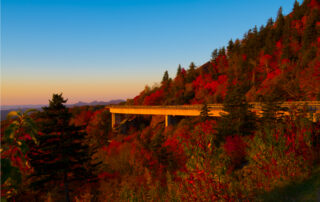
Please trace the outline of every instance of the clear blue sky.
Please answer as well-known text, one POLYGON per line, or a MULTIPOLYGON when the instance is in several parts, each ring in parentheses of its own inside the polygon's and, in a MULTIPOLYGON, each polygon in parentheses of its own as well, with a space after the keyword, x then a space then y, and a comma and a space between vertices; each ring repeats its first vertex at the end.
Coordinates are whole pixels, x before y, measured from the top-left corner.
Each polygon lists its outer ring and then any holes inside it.
POLYGON ((276 17, 278 9, 282 5, 284 14, 288 14, 292 9, 294 0, 151 0, 2 0, 1 11, 1 101, 1 105, 26 104, 47 104, 53 93, 63 92, 65 97, 72 103, 79 101, 107 100, 118 98, 131 98, 139 93, 146 84, 151 85, 161 80, 164 71, 168 70, 171 77, 175 75, 178 63, 187 68, 192 60, 197 66, 209 60, 212 50, 226 45, 230 39, 242 38, 243 34, 256 25, 259 27, 265 24, 268 18, 276 17))

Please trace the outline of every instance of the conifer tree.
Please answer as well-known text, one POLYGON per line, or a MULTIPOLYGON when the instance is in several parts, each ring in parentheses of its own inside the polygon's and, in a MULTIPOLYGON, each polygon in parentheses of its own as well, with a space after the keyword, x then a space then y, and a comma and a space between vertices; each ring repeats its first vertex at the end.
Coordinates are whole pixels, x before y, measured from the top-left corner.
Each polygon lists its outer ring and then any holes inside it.
POLYGON ((164 83, 168 81, 169 79, 169 75, 167 70, 166 70, 163 76, 162 83, 164 83))
POLYGON ((270 96, 262 102, 262 106, 261 107, 262 111, 262 115, 261 122, 264 127, 269 127, 273 128, 279 123, 283 120, 283 113, 286 109, 282 107, 281 106, 281 101, 274 99, 274 96, 270 96))
POLYGON ((218 49, 214 49, 214 50, 211 55, 211 60, 214 61, 215 61, 218 56, 218 49))
POLYGON ((307 49, 310 44, 311 43, 315 41, 317 37, 318 34, 319 37, 320 33, 317 33, 316 24, 316 23, 320 21, 320 15, 318 11, 319 10, 313 10, 311 14, 308 18, 306 23, 306 27, 303 34, 302 39, 302 44, 304 49, 307 49))
POLYGON ((232 38, 228 43, 227 49, 228 53, 228 55, 230 55, 234 46, 234 44, 232 40, 232 38))
POLYGON ((188 83, 192 82, 197 76, 196 74, 195 67, 196 67, 194 63, 192 61, 189 66, 187 77, 187 79, 186 77, 188 83))
POLYGON ((204 104, 202 107, 200 114, 201 120, 204 121, 208 120, 209 116, 210 109, 209 108, 207 104, 204 104))
POLYGON ((229 87, 228 92, 224 101, 223 106, 223 110, 227 113, 223 113, 218 121, 217 131, 218 131, 217 138, 217 142, 218 146, 222 140, 223 141, 227 136, 238 135, 243 136, 252 135, 256 127, 256 115, 251 111, 252 107, 246 100, 245 95, 245 90, 241 85, 237 85, 233 87, 229 87))
POLYGON ((267 22, 267 23, 266 27, 270 27, 273 26, 274 22, 272 18, 269 18, 267 22))
POLYGON ((181 65, 179 64, 177 71, 176 77, 180 75, 182 71, 181 65))
POLYGON ((299 7, 299 2, 296 0, 295 0, 293 10, 293 12, 297 12, 297 11, 299 7))
POLYGON ((278 13, 276 21, 275 37, 275 38, 276 41, 280 40, 282 36, 285 23, 285 21, 284 17, 282 13, 282 7, 280 7, 278 11, 278 13))
POLYGON ((65 198, 66 201, 70 201, 69 195, 70 187, 74 182, 78 182, 82 180, 87 180, 94 179, 93 171, 95 167, 91 162, 91 155, 89 152, 89 148, 84 142, 86 134, 81 127, 77 127, 73 125, 69 125, 71 114, 64 105, 67 101, 62 96, 62 94, 53 94, 53 98, 49 102, 49 107, 44 107, 41 116, 42 120, 39 127, 40 133, 37 138, 39 143, 38 145, 34 145, 28 155, 30 163, 34 170, 33 174, 30 177, 32 181, 31 186, 32 188, 48 192, 52 189, 58 187, 62 184, 64 186, 65 198))

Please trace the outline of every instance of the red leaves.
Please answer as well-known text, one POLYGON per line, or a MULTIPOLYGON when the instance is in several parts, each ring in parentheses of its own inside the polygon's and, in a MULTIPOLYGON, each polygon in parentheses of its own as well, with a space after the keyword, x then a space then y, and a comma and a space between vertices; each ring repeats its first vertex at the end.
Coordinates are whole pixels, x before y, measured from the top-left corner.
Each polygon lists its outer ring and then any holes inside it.
POLYGON ((102 172, 98 174, 98 178, 101 179, 105 180, 117 178, 119 175, 119 173, 115 172, 117 173, 114 173, 102 172))
POLYGON ((163 143, 162 147, 165 148, 168 153, 171 154, 171 161, 175 163, 177 165, 174 167, 179 168, 184 168, 185 162, 186 164, 187 159, 179 141, 176 138, 172 137, 173 138, 169 138, 163 143))
POLYGON ((315 9, 320 9, 320 3, 316 0, 311 0, 309 4, 308 3, 308 7, 315 9))
POLYGON ((93 114, 94 113, 90 110, 84 109, 84 110, 79 113, 81 114, 79 114, 75 116, 74 116, 73 120, 72 120, 75 125, 77 126, 88 125, 89 122, 93 114))
POLYGON ((122 144, 123 143, 115 140, 112 140, 108 146, 107 148, 107 152, 110 154, 118 153, 121 147, 122 144))
POLYGON ((146 105, 153 105, 160 104, 162 100, 164 97, 164 90, 162 89, 158 89, 160 90, 157 90, 150 95, 145 98, 143 104, 146 105))
POLYGON ((242 54, 242 60, 245 61, 247 60, 247 55, 246 54, 242 54))
POLYGON ((227 154, 230 158, 238 159, 244 157, 246 153, 245 151, 246 147, 246 145, 243 140, 242 140, 240 136, 236 135, 234 136, 228 136, 224 145, 224 149, 227 154))
POLYGON ((275 78, 277 76, 281 74, 281 70, 280 69, 276 69, 276 70, 271 72, 267 74, 267 80, 271 80, 275 78))

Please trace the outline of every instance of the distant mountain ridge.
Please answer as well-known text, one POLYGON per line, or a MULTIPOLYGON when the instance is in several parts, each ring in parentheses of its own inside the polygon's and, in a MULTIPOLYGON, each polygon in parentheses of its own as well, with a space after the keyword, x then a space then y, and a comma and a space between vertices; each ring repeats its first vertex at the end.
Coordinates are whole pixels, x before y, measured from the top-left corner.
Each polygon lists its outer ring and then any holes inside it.
MULTIPOLYGON (((116 100, 104 101, 100 101, 84 102, 80 101, 74 104, 67 104, 66 106, 70 107, 71 106, 77 106, 94 105, 105 105, 114 104, 118 104, 125 101, 126 100, 120 99, 114 99, 116 100)), ((28 109, 33 108, 41 108, 47 106, 47 105, 40 104, 38 105, 5 105, 1 106, 1 110, 17 109, 21 109, 28 108, 28 109)))
POLYGON ((69 104, 69 105, 67 104, 68 107, 78 106, 95 105, 103 105, 118 104, 122 102, 124 102, 126 101, 121 99, 117 99, 115 100, 111 100, 106 102, 104 101, 93 101, 89 103, 83 102, 80 101, 74 104, 69 104))
MULTIPOLYGON (((36 109, 41 110, 41 108, 46 106, 48 105, 3 105, 5 106, 1 106, 1 120, 4 120, 9 112, 12 111, 20 110, 24 112, 25 111, 29 109, 36 109)), ((80 101, 74 104, 68 104, 65 106, 69 107, 84 106, 105 105, 118 104, 125 101, 126 100, 120 99, 114 99, 116 100, 104 101, 98 101, 86 102, 82 102, 80 101)))

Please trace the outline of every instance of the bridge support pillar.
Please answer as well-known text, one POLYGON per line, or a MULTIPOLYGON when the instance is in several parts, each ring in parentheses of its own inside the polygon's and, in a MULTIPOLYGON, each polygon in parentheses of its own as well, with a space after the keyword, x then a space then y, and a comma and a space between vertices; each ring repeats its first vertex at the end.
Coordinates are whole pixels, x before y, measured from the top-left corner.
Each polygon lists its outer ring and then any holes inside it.
POLYGON ((169 127, 168 126, 173 124, 173 116, 167 115, 165 115, 165 127, 169 127))
POLYGON ((112 122, 112 128, 113 130, 117 123, 118 124, 120 121, 120 116, 118 114, 114 113, 111 114, 112 122))

